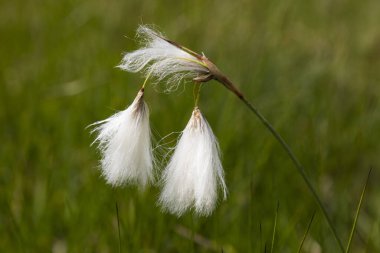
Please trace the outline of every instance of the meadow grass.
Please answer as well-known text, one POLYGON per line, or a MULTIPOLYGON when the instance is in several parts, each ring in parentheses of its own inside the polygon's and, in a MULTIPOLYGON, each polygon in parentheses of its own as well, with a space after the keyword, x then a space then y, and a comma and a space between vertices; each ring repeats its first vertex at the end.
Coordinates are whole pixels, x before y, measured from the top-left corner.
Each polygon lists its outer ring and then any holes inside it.
MULTIPOLYGON (((199 52, 203 52, 235 82, 250 101, 255 104, 287 141, 304 166, 327 210, 344 245, 348 243, 359 201, 369 169, 373 168, 352 240, 351 252, 380 252, 380 189, 379 185, 380 121, 380 58, 379 1, 303 1, 299 0, 273 1, 182 1, 175 4, 171 1, 18 1, 0 2, 0 139, 0 252, 119 252, 139 252, 265 252, 296 252, 307 232, 303 245, 304 253, 319 248, 324 252, 339 252, 339 248, 325 220, 302 179, 281 147, 257 119, 253 118, 243 104, 218 83, 210 82, 203 86, 199 104, 220 142, 229 193, 227 201, 220 202, 212 217, 201 218, 188 214, 180 218, 161 212, 157 204, 159 187, 150 187, 144 193, 131 186, 113 189, 104 183, 98 168, 99 153, 90 145, 94 138, 85 127, 107 117, 131 103, 143 81, 140 75, 123 72, 115 68, 124 52, 136 49, 135 30, 140 23, 156 24, 171 38, 199 52), (310 219, 315 211, 315 216, 309 230, 310 219)), ((190 116, 193 104, 192 83, 187 83, 171 94, 164 94, 162 86, 147 84, 146 99, 151 111, 151 122, 156 141, 172 132, 182 131, 190 116)), ((172 135, 165 141, 170 148, 176 136, 172 135)))

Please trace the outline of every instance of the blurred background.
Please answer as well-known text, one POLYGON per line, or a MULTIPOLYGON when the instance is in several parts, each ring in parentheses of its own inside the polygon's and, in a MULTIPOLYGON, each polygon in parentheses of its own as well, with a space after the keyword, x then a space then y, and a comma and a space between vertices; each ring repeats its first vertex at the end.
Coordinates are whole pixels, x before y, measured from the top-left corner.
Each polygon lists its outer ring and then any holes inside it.
MULTIPOLYGON (((106 0, 24 1, 0 1, 0 252, 120 252, 154 252, 270 252, 277 206, 279 202, 273 252, 297 252, 314 210, 316 214, 301 252, 339 252, 339 248, 323 216, 302 179, 285 153, 268 131, 237 98, 216 82, 208 82, 202 89, 200 107, 220 142, 229 193, 228 200, 220 201, 212 217, 200 218, 190 213, 180 218, 161 212, 156 203, 160 188, 153 186, 142 192, 132 185, 112 190, 101 177, 98 166, 99 154, 90 144, 94 140, 86 126, 125 108, 134 98, 143 80, 142 75, 128 73, 115 68, 122 58, 122 53, 139 48, 134 36, 138 24, 154 24, 170 38, 198 52, 203 52, 219 66, 241 89, 249 100, 255 104, 288 142, 303 164, 325 205, 343 243, 347 243, 355 212, 369 169, 373 167, 352 247, 352 252, 380 252, 380 143, 380 71, 380 0, 304 1, 300 0, 210 1, 116 1, 106 0)), ((156 140, 183 129, 190 117, 193 103, 192 84, 187 82, 175 93, 165 94, 159 86, 147 86, 146 99, 151 111, 151 123, 156 140)), ((166 145, 169 149, 175 142, 166 145)))

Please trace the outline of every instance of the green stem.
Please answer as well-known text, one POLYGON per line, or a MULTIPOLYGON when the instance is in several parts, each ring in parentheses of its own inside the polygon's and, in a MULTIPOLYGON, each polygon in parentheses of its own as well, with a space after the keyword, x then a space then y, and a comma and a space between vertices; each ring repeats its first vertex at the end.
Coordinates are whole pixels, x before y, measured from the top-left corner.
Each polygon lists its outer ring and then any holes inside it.
POLYGON ((353 236, 354 234, 357 223, 361 208, 363 199, 364 197, 368 182, 372 169, 372 167, 369 171, 366 181, 361 194, 359 202, 357 208, 353 224, 349 238, 346 249, 345 253, 348 253, 350 250, 351 245, 353 236))
POLYGON ((312 184, 306 174, 303 165, 299 161, 289 146, 279 133, 272 126, 263 115, 259 112, 257 108, 253 106, 250 102, 246 100, 244 96, 238 96, 243 102, 259 119, 264 125, 272 134, 281 145, 284 149, 290 158, 305 182, 326 219, 342 252, 344 252, 344 248, 342 243, 338 236, 335 228, 324 206, 312 184))
POLYGON ((213 63, 206 58, 204 62, 208 67, 214 79, 222 84, 233 93, 247 106, 249 110, 253 112, 264 125, 272 134, 275 138, 281 145, 288 155, 292 161, 299 173, 302 177, 317 203, 326 219, 330 228, 332 231, 341 251, 345 253, 344 247, 330 218, 325 207, 324 206, 311 182, 306 174, 305 169, 291 149, 287 143, 268 121, 260 112, 257 108, 248 101, 243 94, 213 63))
POLYGON ((197 107, 198 105, 200 93, 201 83, 199 82, 195 82, 193 93, 194 99, 194 106, 197 107))
POLYGON ((152 73, 152 71, 150 71, 147 75, 142 86, 142 89, 144 89, 147 83, 147 82, 149 79, 152 73))
POLYGON ((119 245, 118 252, 121 253, 121 239, 120 226, 119 211, 118 207, 118 203, 116 201, 116 211, 117 219, 118 235, 119 245))
POLYGON ((279 208, 279 202, 277 202, 277 206, 275 215, 274 224, 272 237, 271 248, 270 253, 273 253, 274 248, 275 238, 277 227, 278 212, 279 208))
POLYGON ((300 253, 302 249, 304 243, 308 233, 310 229, 315 215, 315 210, 311 218, 311 220, 310 220, 306 231, 305 232, 301 242, 298 250, 297 253, 300 253))

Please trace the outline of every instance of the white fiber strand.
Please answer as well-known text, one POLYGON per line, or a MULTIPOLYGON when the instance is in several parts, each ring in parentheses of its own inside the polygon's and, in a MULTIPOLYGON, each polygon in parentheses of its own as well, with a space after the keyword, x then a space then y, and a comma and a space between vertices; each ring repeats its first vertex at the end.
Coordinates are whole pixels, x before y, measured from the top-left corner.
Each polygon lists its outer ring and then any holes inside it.
POLYGON ((183 132, 181 137, 178 142, 173 155, 163 174, 163 180, 164 186, 159 201, 165 210, 180 216, 189 209, 193 208, 197 214, 206 216, 211 214, 215 206, 217 199, 218 185, 222 190, 225 199, 227 192, 224 180, 224 174, 220 158, 218 143, 208 123, 202 115, 199 109, 195 108, 193 112, 190 120, 183 132))
POLYGON ((141 90, 131 105, 123 111, 117 113, 105 120, 94 123, 97 126, 94 130, 98 135, 95 142, 97 142, 102 155, 101 165, 102 173, 108 183, 114 186, 119 186, 128 183, 136 183, 143 187, 153 180, 153 160, 151 140, 151 135, 149 123, 149 111, 147 106, 143 99, 143 90, 141 90))
POLYGON ((182 79, 194 78, 202 74, 208 73, 208 69, 194 56, 165 40, 162 35, 146 26, 140 26, 137 31, 137 37, 142 43, 142 48, 132 52, 126 53, 118 67, 129 72, 137 72, 144 71, 146 75, 150 75, 155 77, 159 81, 167 78, 168 90, 171 90, 176 88, 182 79))

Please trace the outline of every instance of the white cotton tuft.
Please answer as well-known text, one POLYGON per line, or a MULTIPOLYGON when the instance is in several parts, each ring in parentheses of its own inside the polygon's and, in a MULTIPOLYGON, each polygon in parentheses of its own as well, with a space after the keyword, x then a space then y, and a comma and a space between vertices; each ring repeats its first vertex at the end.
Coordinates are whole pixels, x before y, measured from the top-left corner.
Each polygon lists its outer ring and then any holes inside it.
POLYGON ((143 88, 129 107, 123 111, 119 112, 104 120, 94 123, 96 127, 94 130, 98 135, 94 142, 98 142, 98 146, 102 155, 101 165, 102 173, 108 183, 114 186, 119 186, 128 183, 134 183, 139 184, 143 189, 149 182, 153 181, 153 161, 152 148, 150 136, 151 135, 149 123, 149 111, 147 106, 143 99, 143 88))
POLYGON ((158 82, 164 79, 167 79, 168 87, 168 91, 176 88, 182 79, 193 78, 197 77, 200 75, 209 73, 208 69, 199 59, 177 46, 176 46, 164 39, 164 36, 146 26, 140 25, 137 31, 137 38, 142 42, 142 48, 125 54, 122 61, 118 67, 129 72, 135 72, 144 71, 146 75, 151 75, 157 78, 158 82))
POLYGON ((216 204, 218 192, 218 186, 223 190, 224 200, 227 193, 222 165, 220 160, 219 147, 217 140, 212 131, 208 123, 202 115, 198 108, 195 108, 191 118, 183 132, 178 142, 173 155, 163 174, 163 182, 164 186, 159 201, 163 208, 176 215, 180 216, 189 209, 193 208, 197 214, 206 216, 211 214, 216 204))

